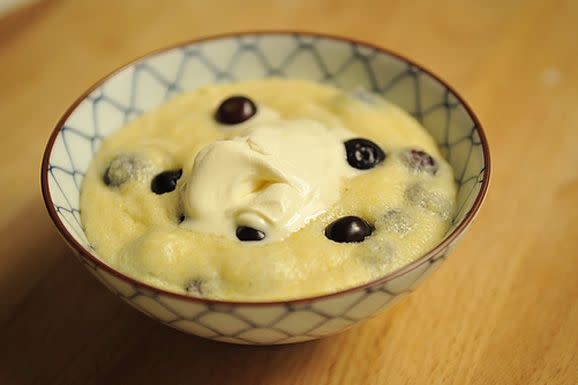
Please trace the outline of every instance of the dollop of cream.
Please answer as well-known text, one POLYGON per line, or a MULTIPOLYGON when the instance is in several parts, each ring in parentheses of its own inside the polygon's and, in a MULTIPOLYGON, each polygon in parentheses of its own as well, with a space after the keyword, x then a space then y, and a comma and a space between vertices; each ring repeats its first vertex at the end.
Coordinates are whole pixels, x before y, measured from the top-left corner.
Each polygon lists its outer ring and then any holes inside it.
POLYGON ((346 178, 356 175, 356 171, 348 166, 343 142, 353 136, 349 131, 339 127, 328 127, 311 119, 287 120, 259 121, 244 127, 235 137, 210 143, 197 154, 191 171, 181 190, 181 197, 186 215, 182 226, 196 231, 217 234, 236 239, 235 231, 238 226, 252 227, 265 233, 265 242, 282 240, 325 211, 339 199, 342 181, 346 178))

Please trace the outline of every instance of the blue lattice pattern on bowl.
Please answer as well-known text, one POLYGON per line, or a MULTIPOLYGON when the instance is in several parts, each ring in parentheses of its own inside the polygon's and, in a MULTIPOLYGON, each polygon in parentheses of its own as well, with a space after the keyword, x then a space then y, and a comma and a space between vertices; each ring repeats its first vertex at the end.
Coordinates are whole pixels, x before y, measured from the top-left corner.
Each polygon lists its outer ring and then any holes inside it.
POLYGON ((448 250, 458 241, 478 209, 488 184, 489 170, 489 155, 486 141, 474 115, 459 97, 446 85, 424 69, 398 56, 367 44, 327 36, 291 33, 249 33, 217 37, 185 44, 152 54, 124 67, 99 83, 72 106, 58 125, 48 145, 43 164, 43 189, 47 206, 54 221, 81 260, 103 283, 124 300, 150 316, 178 329, 204 337, 227 342, 253 344, 291 343, 320 337, 348 328, 358 321, 371 317, 414 288, 420 280, 442 262, 448 250), (268 77, 300 78, 334 85, 347 90, 362 88, 379 93, 409 112, 427 128, 454 169, 458 186, 458 208, 446 240, 426 256, 399 271, 370 284, 321 297, 284 302, 250 304, 209 301, 166 292, 137 282, 115 271, 98 260, 84 234, 79 211, 80 188, 85 171, 102 140, 145 111, 157 107, 179 93, 193 90, 203 85, 268 77))

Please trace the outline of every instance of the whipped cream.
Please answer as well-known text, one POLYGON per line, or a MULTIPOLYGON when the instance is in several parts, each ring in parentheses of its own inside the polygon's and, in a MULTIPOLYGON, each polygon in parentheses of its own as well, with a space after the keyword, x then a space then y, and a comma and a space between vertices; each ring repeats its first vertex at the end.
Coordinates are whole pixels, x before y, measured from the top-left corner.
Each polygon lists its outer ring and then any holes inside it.
POLYGON ((236 239, 235 232, 238 226, 252 227, 265 233, 265 241, 281 240, 302 227, 309 221, 324 212, 339 199, 342 181, 346 178, 356 175, 356 171, 347 165, 343 141, 353 136, 349 131, 342 128, 328 127, 311 119, 287 120, 259 120, 242 128, 234 138, 214 142, 203 148, 196 156, 193 167, 181 190, 181 197, 187 218, 181 226, 197 231, 217 234, 236 239))

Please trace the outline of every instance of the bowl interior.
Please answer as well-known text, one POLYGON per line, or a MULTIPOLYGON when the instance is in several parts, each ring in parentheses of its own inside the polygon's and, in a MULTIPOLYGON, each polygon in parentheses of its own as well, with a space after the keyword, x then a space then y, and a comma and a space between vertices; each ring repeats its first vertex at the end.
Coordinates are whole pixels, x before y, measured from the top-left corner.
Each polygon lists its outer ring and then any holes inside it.
POLYGON ((485 152, 482 143, 480 129, 473 115, 454 92, 430 74, 401 58, 369 45, 325 36, 285 33, 257 33, 219 37, 187 44, 147 56, 123 68, 96 85, 69 110, 60 122, 48 146, 46 156, 46 190, 58 221, 77 243, 94 255, 94 251, 86 238, 80 218, 79 199, 83 177, 102 140, 145 111, 160 105, 179 93, 193 90, 207 84, 277 76, 304 79, 331 84, 347 90, 361 87, 381 94, 415 116, 433 136, 454 170, 458 185, 457 208, 449 232, 453 231, 473 208, 487 176, 485 152))

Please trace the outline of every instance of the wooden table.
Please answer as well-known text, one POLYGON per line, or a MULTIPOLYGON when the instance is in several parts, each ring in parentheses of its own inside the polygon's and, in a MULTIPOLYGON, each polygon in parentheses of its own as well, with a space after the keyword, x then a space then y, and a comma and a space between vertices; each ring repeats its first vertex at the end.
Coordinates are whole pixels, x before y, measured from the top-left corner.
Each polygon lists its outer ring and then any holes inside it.
POLYGON ((0 19, 0 177, 2 181, 0 223, 0 384, 148 384, 415 384, 578 384, 578 1, 422 1, 290 1, 179 1, 160 7, 158 2, 135 0, 66 1, 48 0, 0 19), (454 85, 471 103, 488 132, 495 167, 489 196, 475 224, 446 264, 405 301, 384 314, 341 335, 306 344, 261 348, 224 345, 191 337, 157 324, 124 304, 107 291, 76 262, 48 220, 39 192, 39 163, 46 140, 59 115, 92 82, 129 59, 157 47, 198 36, 230 31, 263 28, 292 28, 346 35, 383 45, 423 63, 454 85))

